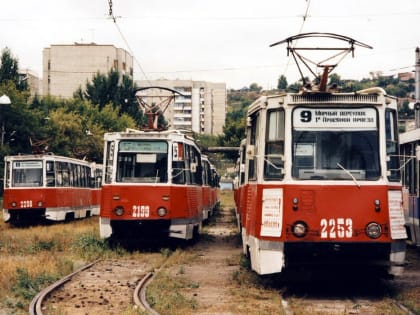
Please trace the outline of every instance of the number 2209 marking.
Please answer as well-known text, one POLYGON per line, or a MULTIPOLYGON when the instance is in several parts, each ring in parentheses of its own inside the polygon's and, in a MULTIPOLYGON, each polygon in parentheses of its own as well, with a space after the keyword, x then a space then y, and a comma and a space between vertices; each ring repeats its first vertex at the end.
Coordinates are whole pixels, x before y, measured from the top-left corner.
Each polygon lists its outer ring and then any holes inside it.
POLYGON ((324 218, 320 220, 321 232, 321 238, 351 238, 353 229, 352 222, 352 218, 330 218, 328 219, 324 218))

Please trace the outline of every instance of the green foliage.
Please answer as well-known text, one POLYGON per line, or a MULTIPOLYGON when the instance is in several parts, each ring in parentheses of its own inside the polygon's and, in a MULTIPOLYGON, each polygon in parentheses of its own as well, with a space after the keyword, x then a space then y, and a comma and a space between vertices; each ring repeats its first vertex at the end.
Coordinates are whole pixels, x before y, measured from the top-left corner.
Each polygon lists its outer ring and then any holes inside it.
POLYGON ((281 75, 278 80, 277 89, 280 90, 286 90, 288 84, 287 81, 286 77, 283 75, 281 75))
POLYGON ((261 85, 260 87, 257 83, 254 83, 250 84, 249 90, 252 91, 259 93, 260 93, 262 89, 261 85))
POLYGON ((21 297, 26 300, 32 300, 39 291, 50 284, 59 279, 59 277, 55 275, 45 274, 41 274, 31 277, 29 273, 26 269, 22 268, 17 268, 16 273, 16 282, 13 286, 12 290, 16 296, 21 297))
POLYGON ((19 67, 18 59, 13 56, 11 50, 7 47, 2 50, 1 58, 0 71, 0 82, 10 81, 13 82, 17 89, 21 91, 28 89, 27 81, 21 81, 18 73, 19 67))
POLYGON ((74 94, 75 98, 89 101, 93 104, 98 105, 100 110, 101 110, 109 104, 112 104, 114 108, 119 108, 119 112, 122 114, 126 114, 132 117, 138 126, 142 126, 145 122, 145 118, 142 111, 140 110, 135 96, 135 92, 138 88, 131 78, 127 75, 123 75, 120 81, 120 73, 115 70, 111 70, 107 75, 98 72, 93 78, 91 82, 86 82, 86 87, 84 91, 80 87, 74 94))
POLYGON ((88 258, 97 258, 102 256, 105 252, 110 250, 109 245, 106 240, 98 238, 97 234, 90 233, 79 236, 77 239, 75 239, 72 245, 72 250, 81 255, 81 257, 88 258))

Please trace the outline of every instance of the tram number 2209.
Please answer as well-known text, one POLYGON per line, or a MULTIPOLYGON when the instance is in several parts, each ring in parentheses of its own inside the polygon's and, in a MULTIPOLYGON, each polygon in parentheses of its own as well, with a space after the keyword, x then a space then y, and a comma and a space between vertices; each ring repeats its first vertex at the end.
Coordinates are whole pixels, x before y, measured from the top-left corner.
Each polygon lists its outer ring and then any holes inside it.
POLYGON ((133 205, 132 210, 132 216, 135 217, 140 217, 142 218, 149 217, 150 213, 150 209, 149 205, 133 205))
POLYGON ((328 219, 324 218, 320 220, 321 232, 321 238, 351 238, 353 231, 352 218, 330 218, 328 219))

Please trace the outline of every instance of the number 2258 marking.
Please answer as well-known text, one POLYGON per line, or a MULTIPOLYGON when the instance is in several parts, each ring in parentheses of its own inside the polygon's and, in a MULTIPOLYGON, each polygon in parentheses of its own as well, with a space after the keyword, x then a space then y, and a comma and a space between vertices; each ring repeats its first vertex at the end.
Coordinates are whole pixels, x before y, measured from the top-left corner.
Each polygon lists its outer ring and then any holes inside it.
POLYGON ((320 220, 321 232, 321 238, 351 238, 353 230, 352 222, 352 218, 330 218, 328 219, 324 218, 320 220))

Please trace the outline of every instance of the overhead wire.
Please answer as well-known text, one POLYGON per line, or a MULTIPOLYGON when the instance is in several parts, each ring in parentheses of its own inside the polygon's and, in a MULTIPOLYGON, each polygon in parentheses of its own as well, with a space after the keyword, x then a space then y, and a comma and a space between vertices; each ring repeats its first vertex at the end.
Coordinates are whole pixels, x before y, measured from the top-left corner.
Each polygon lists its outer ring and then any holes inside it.
MULTIPOLYGON (((307 3, 304 15, 301 17, 303 18, 298 34, 301 34, 303 30, 303 28, 308 17, 308 14, 311 0, 306 0, 307 3)), ((289 55, 283 74, 284 77, 286 77, 286 74, 288 70, 288 68, 292 59, 292 56, 289 55)), ((296 46, 297 42, 296 40, 293 44, 293 48, 296 46)))
POLYGON ((133 57, 133 58, 149 85, 153 85, 152 84, 148 78, 143 68, 140 63, 136 57, 127 40, 120 28, 117 22, 117 19, 121 17, 119 17, 114 15, 113 13, 112 4, 112 0, 108 0, 109 10, 109 16, 113 21, 121 37, 130 53, 133 57))

